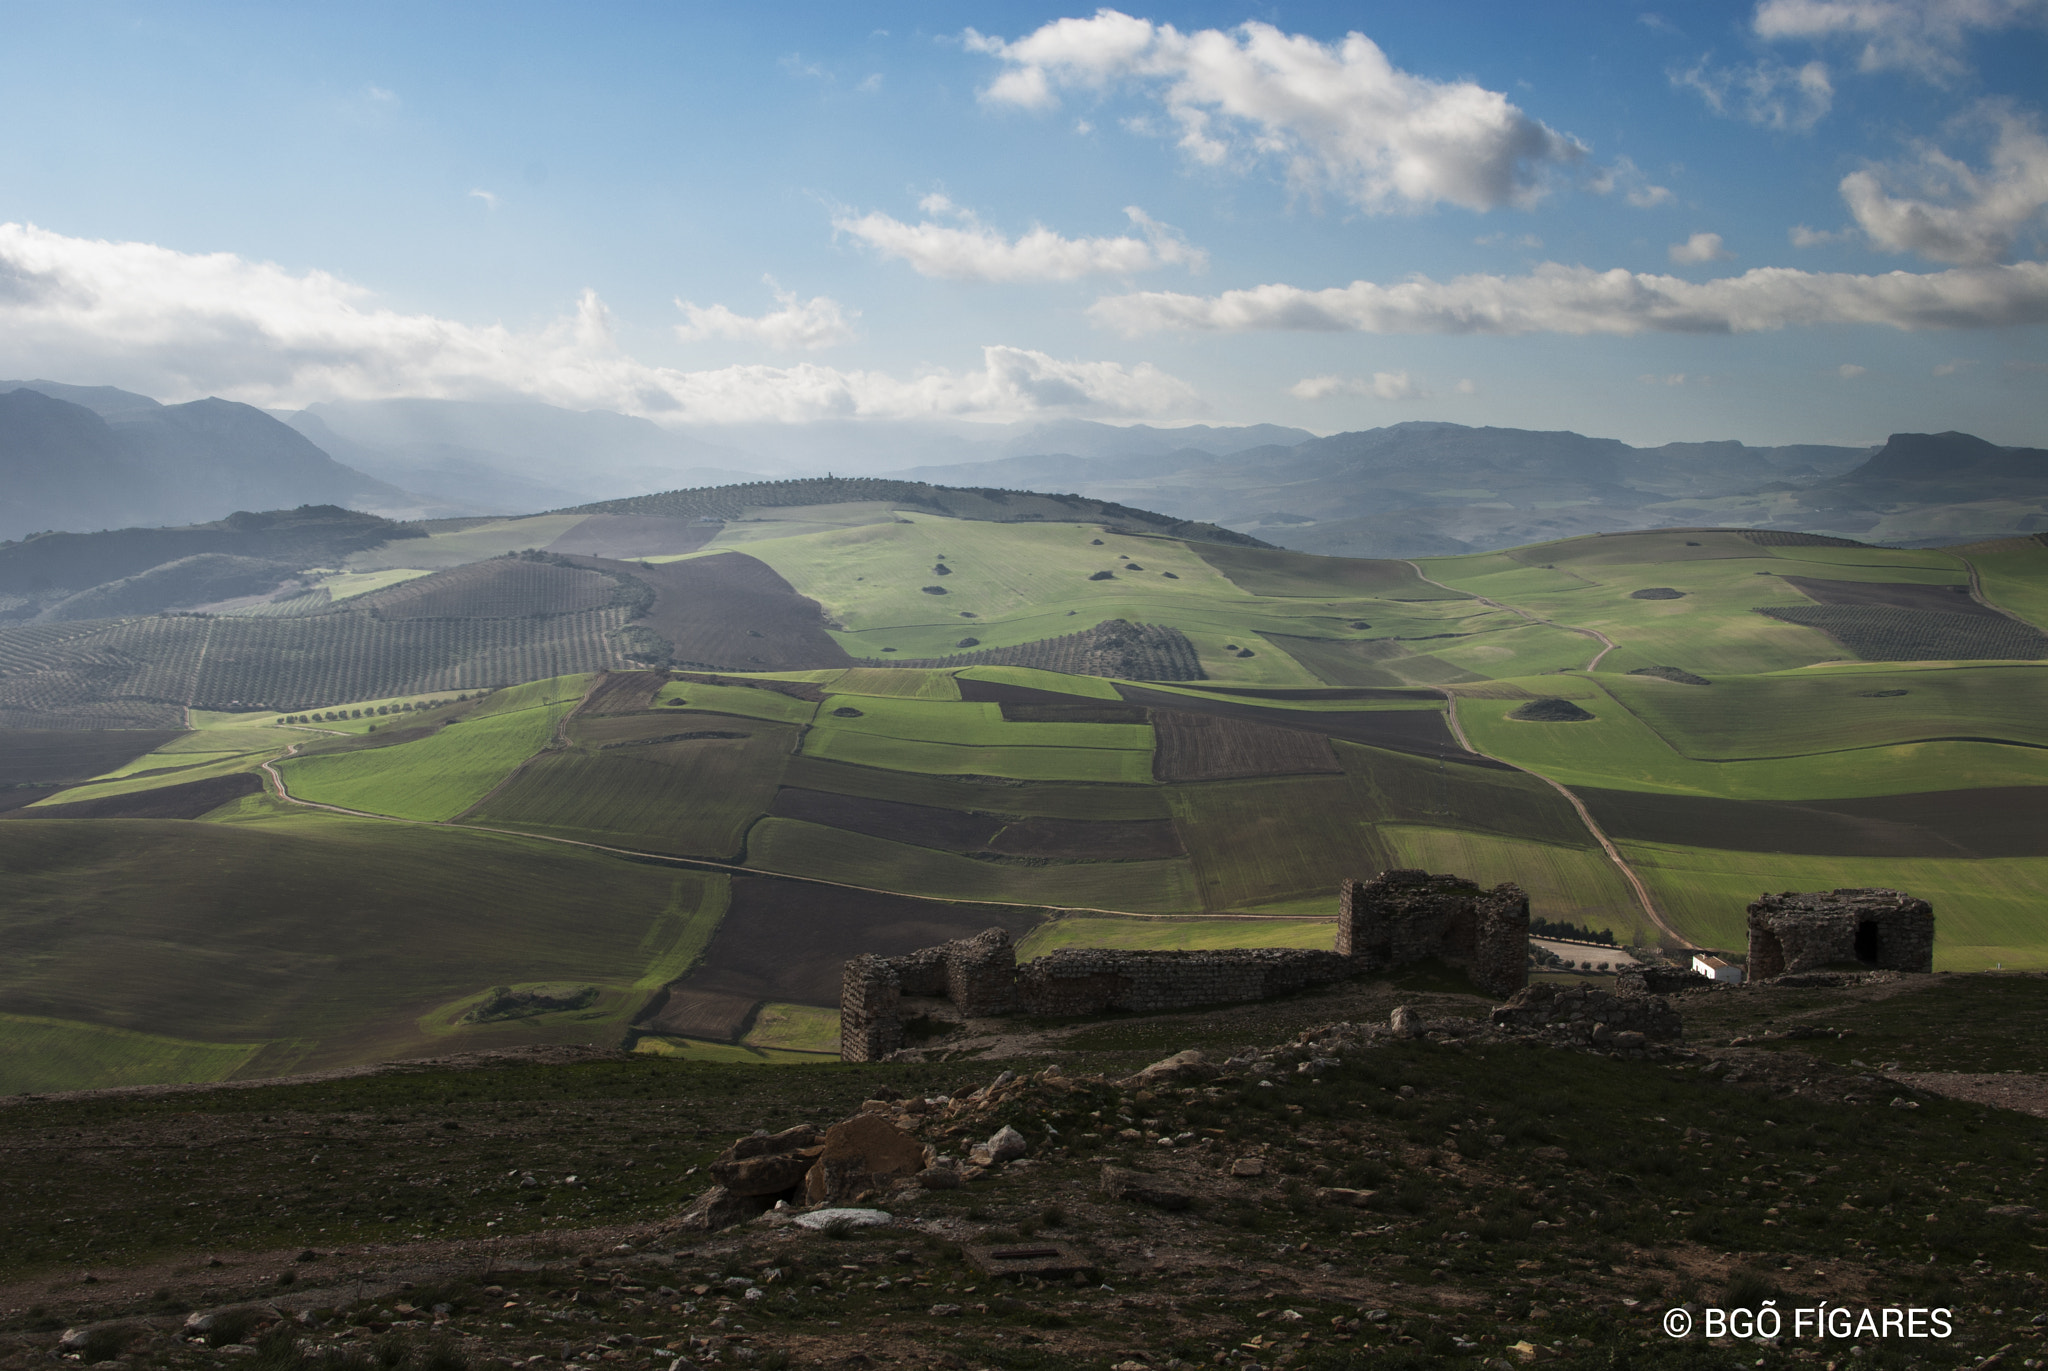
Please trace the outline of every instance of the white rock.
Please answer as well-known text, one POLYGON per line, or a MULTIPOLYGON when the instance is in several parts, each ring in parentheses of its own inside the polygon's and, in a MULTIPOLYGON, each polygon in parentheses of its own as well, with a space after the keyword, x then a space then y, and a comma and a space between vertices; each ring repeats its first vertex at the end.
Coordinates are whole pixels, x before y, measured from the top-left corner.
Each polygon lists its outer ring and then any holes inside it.
POLYGON ((811 1230, 822 1230, 837 1222, 843 1222, 852 1227, 871 1227, 887 1225, 894 1222, 893 1216, 885 1211, 873 1209, 841 1207, 816 1210, 798 1217, 795 1222, 798 1226, 811 1230))

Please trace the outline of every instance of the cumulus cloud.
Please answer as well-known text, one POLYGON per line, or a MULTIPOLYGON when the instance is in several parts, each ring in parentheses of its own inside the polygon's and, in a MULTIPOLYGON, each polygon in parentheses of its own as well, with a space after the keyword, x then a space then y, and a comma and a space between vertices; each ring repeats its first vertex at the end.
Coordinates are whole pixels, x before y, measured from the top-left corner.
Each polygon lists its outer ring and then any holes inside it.
POLYGON ((1153 219, 1133 205, 1123 211, 1139 235, 1070 239, 1038 224, 1013 240, 940 194, 929 194, 919 202, 927 218, 913 225, 879 212, 835 215, 833 228, 864 242, 885 257, 903 260, 921 275, 950 279, 1002 282, 1072 280, 1094 274, 1124 274, 1177 265, 1198 271, 1206 267, 1206 253, 1188 244, 1176 230, 1153 219))
POLYGON ((1678 264, 1696 264, 1728 259, 1734 255, 1725 248, 1721 235, 1709 232, 1693 233, 1685 242, 1670 244, 1667 251, 1671 261, 1678 264))
POLYGON ((87 376, 167 398, 217 394, 268 406, 300 406, 320 399, 413 396, 476 398, 519 395, 572 407, 601 407, 678 422, 802 421, 825 418, 962 416, 1009 418, 1051 411, 1113 418, 1199 413, 1201 399, 1187 384, 1150 365, 1068 360, 1009 346, 984 346, 979 370, 932 370, 911 378, 804 364, 687 371, 646 364, 618 347, 605 306, 587 291, 570 315, 538 329, 520 330, 382 309, 363 288, 321 271, 296 272, 229 253, 188 254, 145 243, 79 239, 21 224, 0 224, 0 373, 87 376))
POLYGON ((1816 230, 1804 225, 1795 225, 1788 230, 1788 238, 1792 246, 1799 248, 1808 248, 1826 246, 1852 239, 1857 236, 1855 229, 1816 230))
POLYGON ((1442 282, 1419 276, 1389 286, 1365 281, 1319 291, 1273 283, 1209 296, 1150 291, 1103 298, 1089 312, 1099 324, 1130 336, 1166 331, 1236 332, 1270 330, 1512 335, 1531 334, 1740 333, 1822 325, 1880 325, 1906 330, 2048 323, 2048 263, 2028 262, 2009 266, 1956 269, 1936 273, 1820 274, 1785 268, 1760 268, 1735 276, 1693 283, 1674 276, 1545 264, 1522 276, 1475 274, 1442 282))
POLYGON ((1761 0, 1751 21, 1754 32, 1765 39, 1846 40, 1861 45, 1857 63, 1862 70, 1904 69, 1934 80, 1948 80, 1967 71, 1964 48, 1971 34, 2048 23, 2048 0, 1761 0))
POLYGON ((1796 68, 1770 60, 1747 66, 1715 68, 1710 55, 1703 55, 1693 67, 1668 73, 1674 87, 1694 89, 1716 115, 1741 118, 1765 128, 1806 132, 1830 112, 1834 91, 1826 64, 1814 60, 1796 68))
POLYGON ((1842 379, 1849 380, 1855 379, 1866 374, 1868 369, 1861 365, 1850 363, 1843 363, 1837 369, 1837 373, 1842 379))
POLYGON ((1375 42, 1354 31, 1334 45, 1258 23, 1188 32, 1104 8, 1090 18, 1060 18, 1013 42, 966 31, 967 47, 997 57, 1007 67, 981 94, 985 102, 1041 111, 1056 106, 1061 87, 1101 92, 1119 84, 1136 85, 1159 100, 1184 152, 1209 167, 1277 158, 1296 187, 1314 193, 1327 188, 1370 212, 1425 208, 1444 201, 1476 210, 1531 203, 1544 193, 1547 171, 1583 158, 1585 145, 1531 117, 1497 93, 1470 81, 1437 81, 1397 69, 1375 42))
POLYGON ((1977 115, 1994 129, 1988 169, 1980 172, 1930 145, 1922 145, 1911 162, 1850 173, 1840 184, 1841 193, 1854 218, 1873 244, 1893 250, 1910 251, 1937 261, 1970 265, 2000 262, 2011 256, 2016 238, 2037 221, 2048 202, 2048 143, 2034 122, 2008 107, 1986 106, 1977 115))
MULTIPOLYGON (((1411 377, 1405 369, 1397 372, 1376 372, 1369 378, 1348 378, 1329 374, 1305 378, 1290 387, 1288 393, 1296 398, 1307 400, 1318 400, 1337 395, 1362 395, 1388 401, 1399 401, 1426 398, 1427 394, 1411 377)), ((1475 388, 1468 381, 1459 383, 1461 392, 1470 393, 1475 388)))
POLYGON ((705 307, 679 300, 675 303, 686 314, 687 322, 675 328, 676 337, 686 342, 720 338, 762 343, 780 350, 816 350, 852 341, 858 336, 852 321, 858 318, 858 311, 845 311, 836 301, 822 295, 801 302, 793 292, 777 290, 775 296, 781 308, 756 317, 740 316, 721 303, 705 307))

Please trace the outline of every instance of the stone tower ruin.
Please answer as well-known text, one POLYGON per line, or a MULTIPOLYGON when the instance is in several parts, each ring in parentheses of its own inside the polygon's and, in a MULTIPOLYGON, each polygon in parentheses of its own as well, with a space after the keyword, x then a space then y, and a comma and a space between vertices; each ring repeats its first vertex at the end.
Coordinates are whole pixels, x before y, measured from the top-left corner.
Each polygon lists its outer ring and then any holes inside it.
POLYGON ((1827 892, 1766 894, 1748 906, 1748 978, 1753 981, 1841 964, 1878 969, 1931 972, 1935 923, 1930 903, 1895 890, 1845 888, 1827 892))
POLYGON ((1528 896, 1519 887, 1505 882, 1490 891, 1465 878, 1410 869, 1385 870, 1371 882, 1347 880, 1341 884, 1336 953, 1356 959, 1361 971, 1372 971, 1432 958, 1464 970, 1476 987, 1507 998, 1527 985, 1528 896))

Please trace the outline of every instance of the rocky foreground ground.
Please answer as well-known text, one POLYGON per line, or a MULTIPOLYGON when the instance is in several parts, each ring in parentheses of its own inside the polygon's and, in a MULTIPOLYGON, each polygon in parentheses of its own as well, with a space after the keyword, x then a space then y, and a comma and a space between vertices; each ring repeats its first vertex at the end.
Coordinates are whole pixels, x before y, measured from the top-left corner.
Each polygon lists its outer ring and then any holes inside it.
POLYGON ((375 1075, 236 1088, 12 1100, 0 1109, 0 1369, 72 1360, 121 1368, 208 1366, 434 1371, 521 1365, 587 1370, 726 1366, 1020 1368, 1894 1365, 2040 1367, 2044 1351, 2048 1122, 2035 1115, 2048 1051, 2048 978, 1936 976, 1674 996, 1682 1041, 1600 1031, 1600 998, 1571 992, 1520 1018, 1428 977, 1372 982, 1220 1013, 1044 1027, 1031 1058, 775 1069, 678 1064, 594 1051, 557 1060, 414 1064, 375 1075), (1706 1338, 1712 1310, 1765 1308, 1786 1311, 1777 1339, 1706 1338), (1880 1311, 1870 1330, 1832 1338, 1796 1330, 1790 1312, 1825 1305, 1880 1311), (1949 1310, 1947 1337, 1883 1336, 1885 1307, 1949 1310), (1689 1337, 1666 1335, 1673 1307, 1695 1318, 1689 1337))

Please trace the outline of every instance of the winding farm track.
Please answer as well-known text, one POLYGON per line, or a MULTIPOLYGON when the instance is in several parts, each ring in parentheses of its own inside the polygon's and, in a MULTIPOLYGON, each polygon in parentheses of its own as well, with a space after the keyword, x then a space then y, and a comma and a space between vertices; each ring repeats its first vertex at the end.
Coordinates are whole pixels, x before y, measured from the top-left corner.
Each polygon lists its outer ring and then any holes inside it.
MULTIPOLYGON (((1447 723, 1460 746, 1467 751, 1496 760, 1543 781, 1559 793, 1572 807, 1587 830, 1631 888, 1644 913, 1665 937, 1682 949, 1691 950, 1695 945, 1666 921, 1644 883, 1576 794, 1563 784, 1543 774, 1480 750, 1472 744, 1457 717, 1457 695, 1448 687, 1436 687, 1446 700, 1447 723)), ((1513 606, 1475 595, 1480 603, 1510 612, 1532 623, 1541 624, 1596 639, 1603 645, 1583 670, 1592 671, 1617 645, 1602 632, 1559 624, 1513 606)), ((1421 579, 1442 589, 1468 594, 1428 576, 1417 562, 1407 561, 1421 579)))

